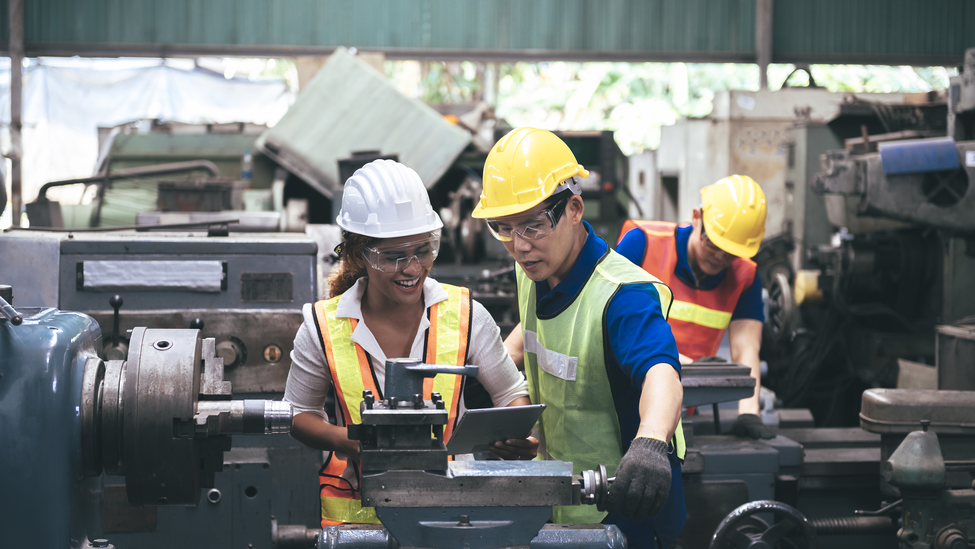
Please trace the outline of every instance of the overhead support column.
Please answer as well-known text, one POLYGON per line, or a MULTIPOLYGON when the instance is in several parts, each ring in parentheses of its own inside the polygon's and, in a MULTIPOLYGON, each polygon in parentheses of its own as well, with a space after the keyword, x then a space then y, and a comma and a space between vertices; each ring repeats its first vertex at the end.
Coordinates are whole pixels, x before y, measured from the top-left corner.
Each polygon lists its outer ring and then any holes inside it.
POLYGON ((13 227, 20 227, 21 223, 23 199, 21 169, 22 147, 22 78, 24 51, 24 0, 8 0, 9 34, 9 40, 8 47, 11 61, 10 104, 10 124, 9 128, 10 142, 10 148, 6 155, 11 161, 11 218, 13 227))
POLYGON ((756 16, 755 37, 756 61, 759 66, 760 72, 760 89, 764 90, 768 89, 768 77, 767 70, 772 58, 773 38, 773 0, 756 0, 756 16))

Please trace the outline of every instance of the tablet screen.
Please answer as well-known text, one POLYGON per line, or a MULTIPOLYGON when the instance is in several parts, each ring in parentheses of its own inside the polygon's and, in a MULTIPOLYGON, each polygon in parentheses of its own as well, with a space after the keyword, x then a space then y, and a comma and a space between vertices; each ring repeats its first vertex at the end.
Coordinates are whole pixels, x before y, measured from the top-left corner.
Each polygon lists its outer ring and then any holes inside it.
POLYGON ((522 438, 527 437, 546 406, 544 403, 535 405, 515 406, 498 408, 467 410, 461 419, 447 444, 448 453, 453 455, 488 451, 491 444, 499 440, 522 438))

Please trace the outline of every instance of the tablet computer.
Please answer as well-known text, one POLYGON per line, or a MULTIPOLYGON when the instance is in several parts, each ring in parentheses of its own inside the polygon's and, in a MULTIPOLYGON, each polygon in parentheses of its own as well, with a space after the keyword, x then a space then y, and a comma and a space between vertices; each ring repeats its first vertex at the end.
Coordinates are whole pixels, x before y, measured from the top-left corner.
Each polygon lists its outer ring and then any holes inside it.
POLYGON ((526 438, 545 408, 545 404, 467 410, 454 430, 447 444, 448 453, 454 455, 488 451, 491 444, 499 440, 526 438))

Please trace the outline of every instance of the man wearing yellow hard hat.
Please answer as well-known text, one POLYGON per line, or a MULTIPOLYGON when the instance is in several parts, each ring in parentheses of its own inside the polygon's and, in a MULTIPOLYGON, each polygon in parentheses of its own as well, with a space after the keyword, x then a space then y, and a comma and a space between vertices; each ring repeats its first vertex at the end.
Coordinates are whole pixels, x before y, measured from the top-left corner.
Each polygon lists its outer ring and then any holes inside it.
POLYGON ((628 221, 624 224, 617 251, 667 284, 675 295, 669 319, 679 349, 681 362, 686 363, 717 354, 726 330, 729 336, 731 360, 750 367, 756 386, 753 396, 739 401, 739 415, 733 428, 735 435, 757 439, 774 437, 772 430, 763 424, 759 416, 760 361, 759 356, 764 318, 761 281, 754 262, 749 259, 757 253, 764 234, 767 204, 762 189, 751 177, 733 174, 701 190, 702 206, 693 211, 691 224, 680 225, 654 221, 628 221))
POLYGON ((606 464, 610 478, 615 476, 605 509, 588 506, 554 507, 554 523, 615 523, 627 537, 630 547, 670 547, 687 520, 680 471, 685 449, 680 422, 682 391, 678 350, 666 318, 672 295, 666 285, 611 250, 583 219, 584 206, 578 179, 589 175, 564 142, 549 131, 524 127, 512 131, 495 144, 485 162, 482 197, 472 215, 483 220, 515 260, 521 323, 504 343, 517 363, 525 369, 531 401, 548 405, 538 425, 545 444, 538 457, 572 462, 574 474, 606 464))

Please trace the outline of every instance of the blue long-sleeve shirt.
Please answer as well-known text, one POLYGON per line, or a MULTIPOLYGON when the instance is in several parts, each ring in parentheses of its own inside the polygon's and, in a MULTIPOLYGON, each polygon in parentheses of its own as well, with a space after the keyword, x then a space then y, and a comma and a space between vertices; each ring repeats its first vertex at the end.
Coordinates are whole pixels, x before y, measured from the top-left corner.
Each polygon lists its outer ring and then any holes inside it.
MULTIPOLYGON (((644 378, 651 367, 660 364, 668 364, 680 374, 680 364, 675 340, 661 309, 659 294, 652 283, 623 285, 610 301, 606 313, 608 341, 615 364, 606 366, 620 427, 624 453, 627 451, 640 425, 639 404, 644 378)), ((680 474, 680 464, 675 451, 670 454, 672 476, 672 489, 663 511, 656 518, 650 517, 639 523, 625 518, 618 514, 611 515, 603 521, 608 524, 615 524, 627 535, 632 547, 650 545, 633 545, 652 540, 651 530, 655 530, 664 547, 669 547, 677 537, 686 519, 686 511, 680 474)), ((583 222, 588 232, 587 239, 569 274, 552 289, 546 281, 536 282, 536 310, 539 315, 555 315, 576 296, 591 276, 599 259, 608 251, 606 241, 595 235, 589 223, 583 222)))

